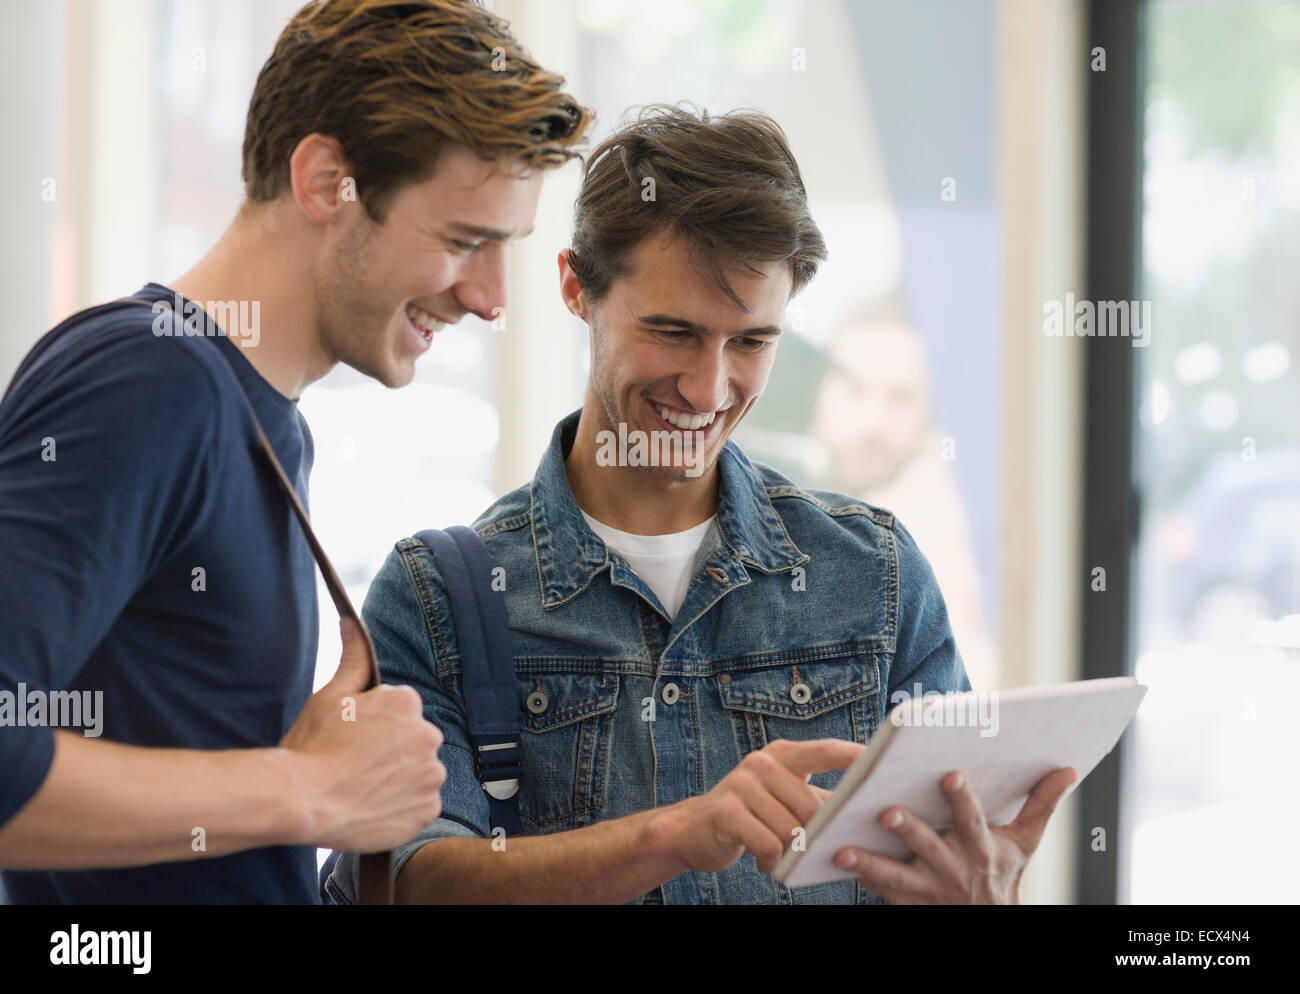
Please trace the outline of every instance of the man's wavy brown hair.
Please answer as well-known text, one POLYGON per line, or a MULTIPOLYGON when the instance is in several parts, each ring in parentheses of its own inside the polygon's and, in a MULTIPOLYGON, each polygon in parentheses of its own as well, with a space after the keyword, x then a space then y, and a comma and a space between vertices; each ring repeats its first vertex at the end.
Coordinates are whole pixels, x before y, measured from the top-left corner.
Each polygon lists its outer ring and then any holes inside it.
POLYGON ((577 200, 571 250, 573 270, 587 299, 596 304, 606 296, 614 280, 629 275, 629 255, 649 234, 660 233, 683 241, 691 258, 709 281, 739 306, 744 306, 725 277, 732 268, 760 275, 753 262, 785 261, 791 268, 793 298, 812 278, 827 255, 826 243, 809 210, 801 174, 782 128, 770 117, 756 110, 738 110, 717 116, 688 104, 676 106, 657 104, 640 108, 590 154, 577 200))
POLYGON ((313 0, 294 15, 277 40, 273 53, 259 73, 247 116, 242 171, 247 197, 253 201, 271 201, 290 185, 290 157, 300 141, 312 132, 329 135, 341 142, 361 201, 372 219, 381 224, 390 200, 400 187, 432 177, 442 150, 460 144, 489 160, 518 159, 529 168, 552 168, 580 156, 578 149, 593 113, 563 91, 564 77, 542 69, 513 36, 506 21, 470 0, 313 0))

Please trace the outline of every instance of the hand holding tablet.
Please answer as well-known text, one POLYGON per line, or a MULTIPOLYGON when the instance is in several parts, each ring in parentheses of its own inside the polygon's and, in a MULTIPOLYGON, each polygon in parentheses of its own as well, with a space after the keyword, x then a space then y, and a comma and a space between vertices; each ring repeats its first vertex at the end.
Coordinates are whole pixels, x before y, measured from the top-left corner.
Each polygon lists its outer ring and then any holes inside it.
MULTIPOLYGON (((791 846, 773 873, 791 888, 855 876, 892 901, 921 889, 934 900, 936 887, 959 890, 972 864, 1014 861, 1016 849, 1028 860, 1056 804, 1109 753, 1132 718, 1147 688, 1126 677, 984 693, 933 695, 907 700, 893 709, 860 756, 848 767, 839 785, 808 824, 803 846, 791 846), (900 807, 910 813, 896 830, 881 825, 882 816, 900 807), (851 870, 836 864, 836 856, 846 849, 856 850, 860 861, 851 870), (954 812, 958 827, 942 840, 938 835, 954 825, 954 812), (920 854, 910 867, 897 861, 920 854), (959 769, 967 782, 954 787, 959 769)), ((984 866, 994 876, 1010 866, 984 866)), ((1001 872, 1006 880, 1019 874, 1001 872)))

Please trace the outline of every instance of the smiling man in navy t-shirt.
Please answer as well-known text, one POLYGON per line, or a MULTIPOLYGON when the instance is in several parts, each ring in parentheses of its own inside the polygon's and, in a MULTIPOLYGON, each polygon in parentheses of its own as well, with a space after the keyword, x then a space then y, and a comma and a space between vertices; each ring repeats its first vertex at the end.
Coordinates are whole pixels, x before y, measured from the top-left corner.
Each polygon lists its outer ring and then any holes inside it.
POLYGON ((304 505, 312 459, 312 437, 296 403, 302 391, 341 361, 391 387, 406 384, 437 329, 469 313, 491 319, 505 306, 503 245, 532 228, 543 174, 574 157, 590 115, 530 58, 496 16, 463 0, 386 7, 361 0, 331 0, 302 9, 284 30, 253 91, 242 157, 247 198, 229 229, 197 265, 169 287, 151 282, 134 295, 140 303, 92 313, 44 338, 0 401, 0 865, 10 901, 71 903, 316 902, 314 846, 370 852, 402 844, 439 814, 441 732, 424 719, 414 690, 388 686, 363 693, 369 666, 357 631, 345 628, 342 666, 331 684, 311 695, 318 617, 311 552, 258 445, 251 407, 304 505), (355 698, 355 720, 343 720, 345 697, 355 698))

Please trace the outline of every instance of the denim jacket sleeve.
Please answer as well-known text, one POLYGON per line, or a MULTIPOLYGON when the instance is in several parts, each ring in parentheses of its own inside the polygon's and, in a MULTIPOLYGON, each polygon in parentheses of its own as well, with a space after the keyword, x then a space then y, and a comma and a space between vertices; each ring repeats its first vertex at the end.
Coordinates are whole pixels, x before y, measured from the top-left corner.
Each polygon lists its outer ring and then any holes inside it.
POLYGON ((894 658, 890 670, 887 709, 904 698, 895 695, 917 696, 916 685, 920 685, 921 693, 967 691, 972 689, 953 636, 945 603, 930 564, 907 529, 895 517, 893 524, 899 579, 899 611, 894 658))
MULTIPOLYGON (((408 539, 395 545, 370 587, 361 613, 372 636, 383 683, 411 685, 421 696, 425 719, 438 726, 445 738, 438 754, 448 773, 441 791, 442 813, 416 836, 393 851, 393 871, 395 879, 412 855, 429 842, 448 837, 485 838, 490 835, 488 802, 477 779, 460 687, 460 666, 452 667, 452 656, 458 656, 445 586, 432 554, 422 543, 408 539)), ((342 854, 326 887, 332 897, 341 903, 355 903, 359 861, 355 854, 342 854)))

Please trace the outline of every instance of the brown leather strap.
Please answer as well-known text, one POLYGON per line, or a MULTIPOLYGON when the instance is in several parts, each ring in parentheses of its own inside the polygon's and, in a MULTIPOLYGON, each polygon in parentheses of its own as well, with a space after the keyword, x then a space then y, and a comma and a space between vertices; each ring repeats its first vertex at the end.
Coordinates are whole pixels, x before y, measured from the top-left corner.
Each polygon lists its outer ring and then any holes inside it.
MULTIPOLYGON (((248 407, 256 428, 262 448, 278 479, 301 526, 339 615, 354 620, 362 634, 369 662, 370 676, 367 689, 379 686, 380 678, 376 655, 370 633, 353 605, 311 526, 307 514, 249 403, 248 407)), ((391 869, 391 852, 361 854, 359 859, 358 900, 359 904, 393 904, 393 885, 391 869)))

